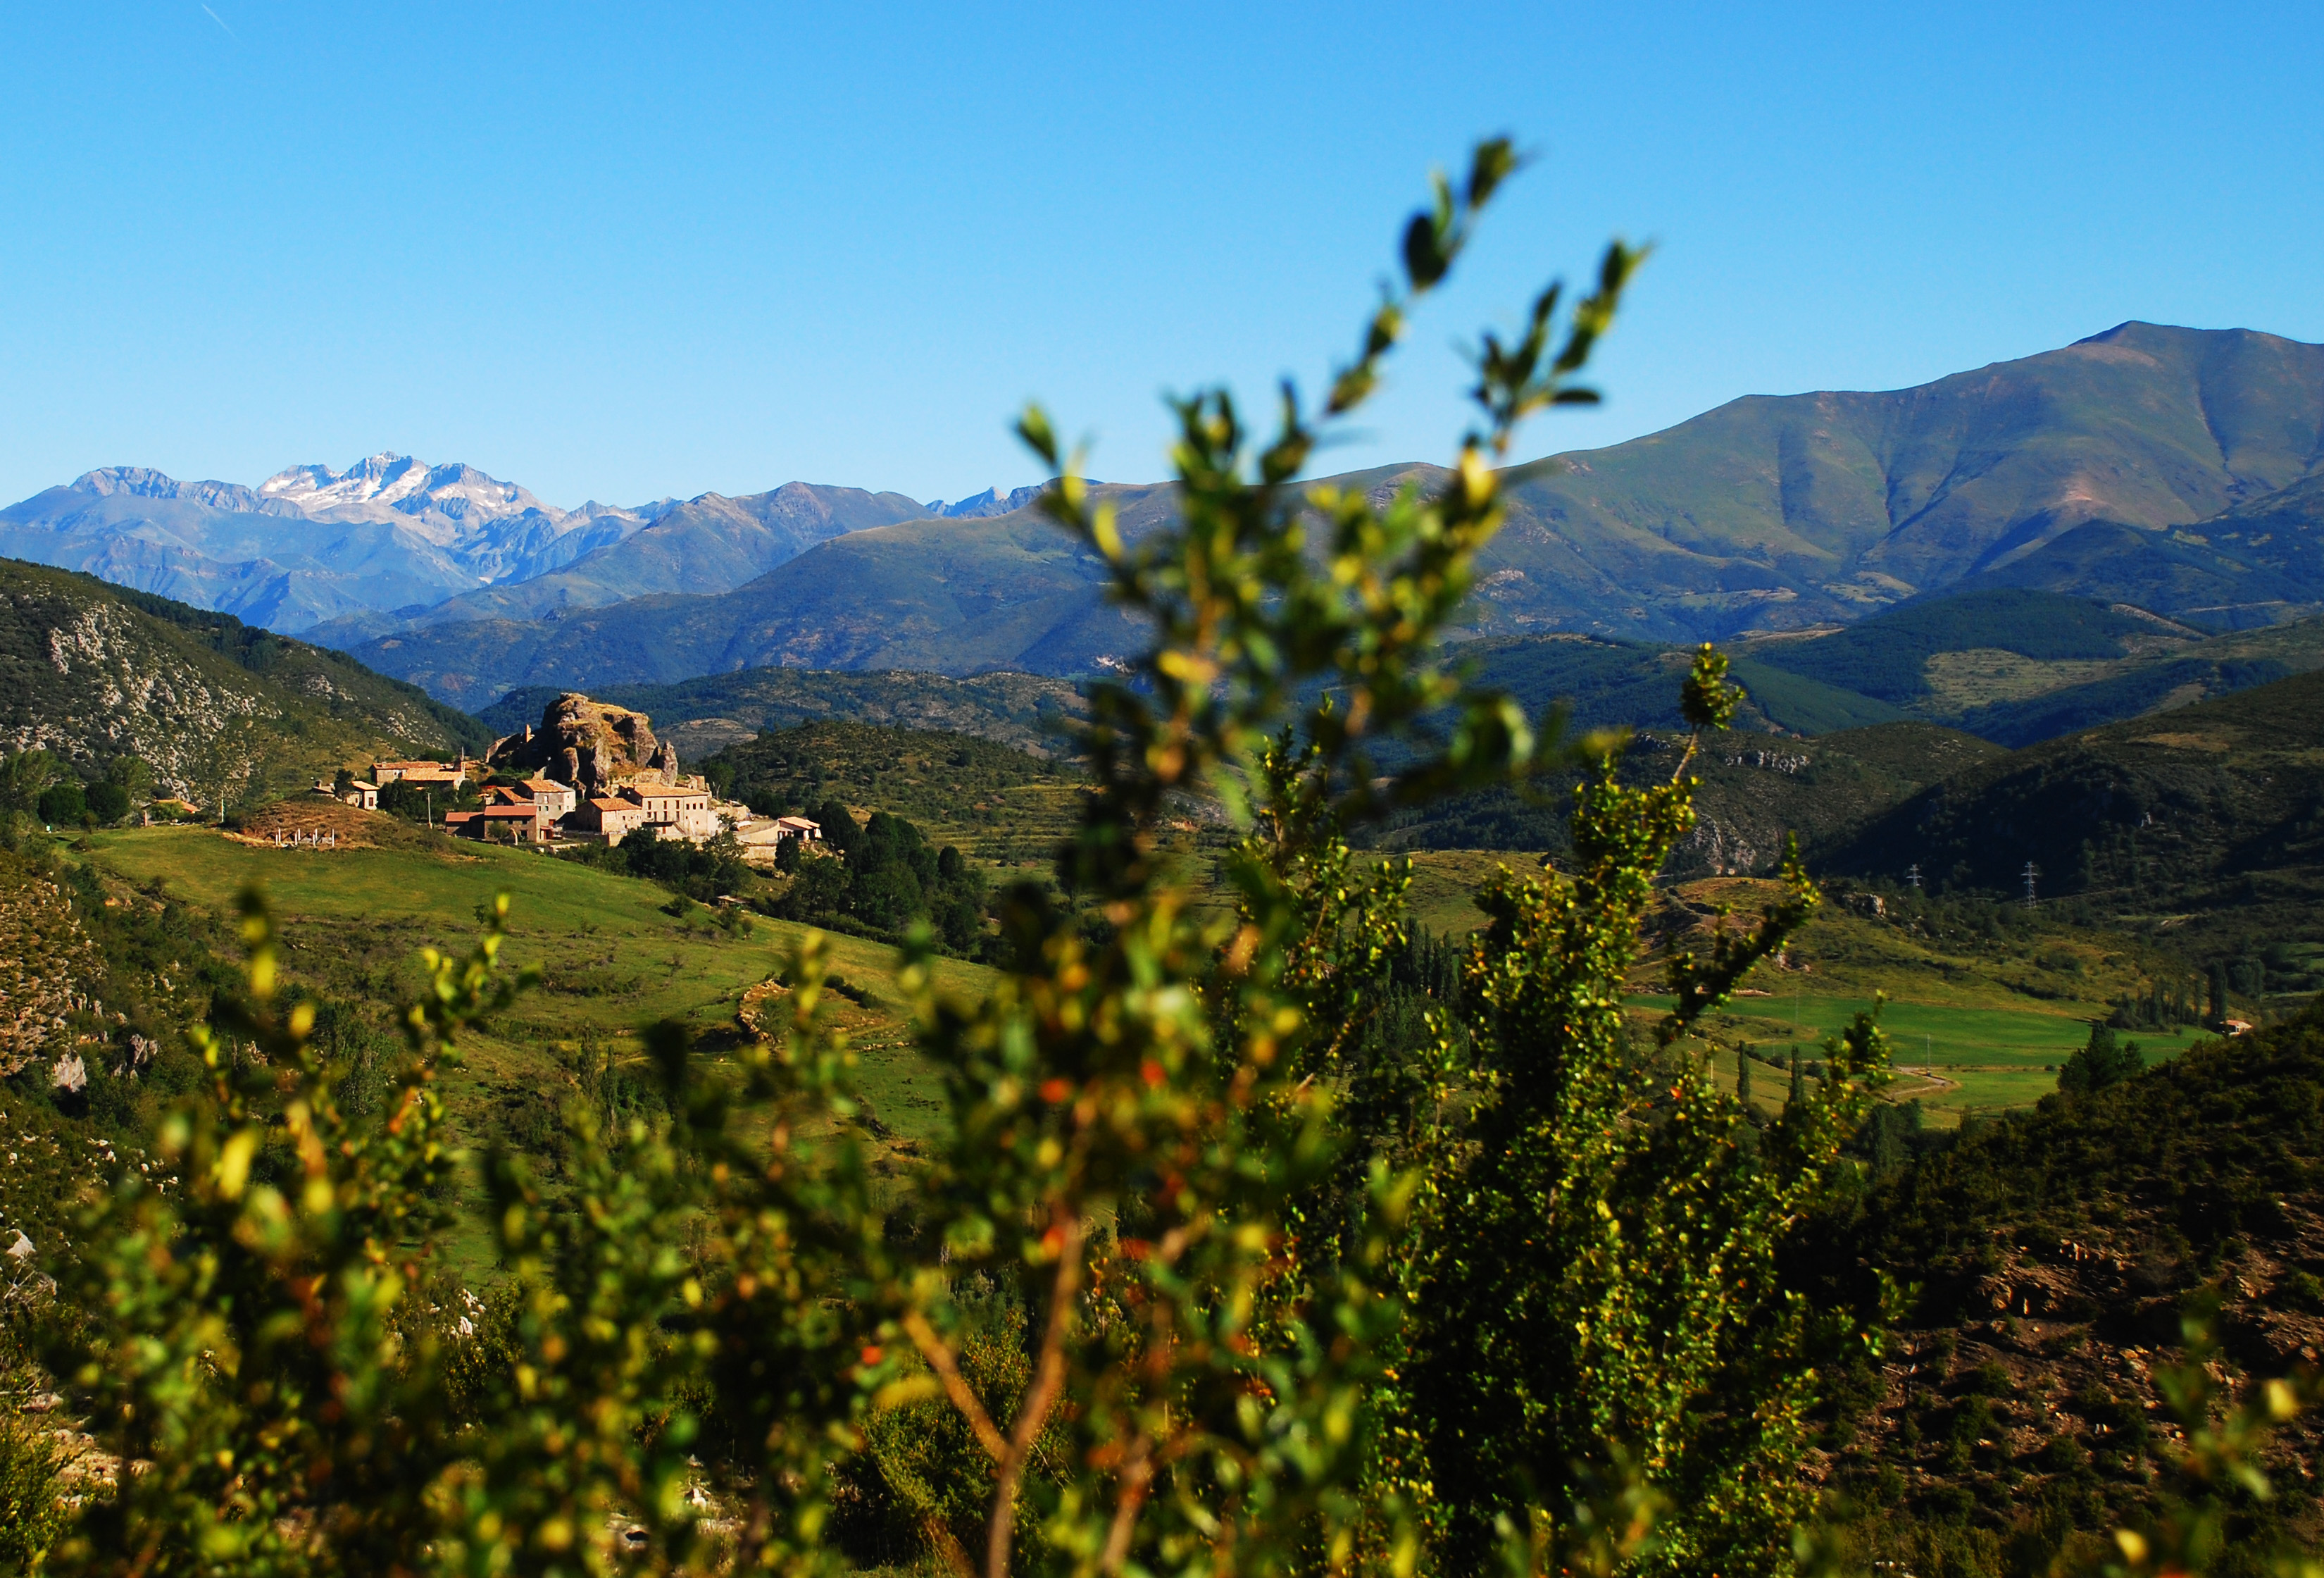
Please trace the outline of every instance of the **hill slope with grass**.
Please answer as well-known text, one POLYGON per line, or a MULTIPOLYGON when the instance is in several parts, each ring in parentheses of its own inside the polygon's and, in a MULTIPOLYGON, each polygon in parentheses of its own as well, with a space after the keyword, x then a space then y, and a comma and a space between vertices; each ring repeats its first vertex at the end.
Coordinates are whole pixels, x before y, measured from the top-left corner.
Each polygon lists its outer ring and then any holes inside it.
POLYGON ((0 559, 0 741, 9 751, 46 748, 89 774, 109 757, 135 755, 152 766, 156 790, 210 807, 272 797, 373 755, 476 749, 490 741, 484 726, 410 686, 371 672, 344 654, 247 626, 230 616, 111 586, 82 574, 0 559))
POLYGON ((1038 866, 1049 860, 1075 823, 1085 779, 1077 770, 995 742, 967 735, 832 720, 771 731, 706 759, 697 767, 763 814, 809 814, 830 799, 903 817, 918 826, 933 844, 955 845, 973 859, 1001 867, 1038 866))

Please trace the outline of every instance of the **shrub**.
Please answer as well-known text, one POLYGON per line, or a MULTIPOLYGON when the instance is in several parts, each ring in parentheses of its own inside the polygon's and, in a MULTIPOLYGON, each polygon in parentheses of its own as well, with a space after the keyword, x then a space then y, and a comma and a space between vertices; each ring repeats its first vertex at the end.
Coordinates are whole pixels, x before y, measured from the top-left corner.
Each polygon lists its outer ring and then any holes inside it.
POLYGON ((56 1437, 34 1421, 0 1417, 0 1572, 29 1571, 65 1531, 70 1516, 61 1477, 69 1459, 56 1437))

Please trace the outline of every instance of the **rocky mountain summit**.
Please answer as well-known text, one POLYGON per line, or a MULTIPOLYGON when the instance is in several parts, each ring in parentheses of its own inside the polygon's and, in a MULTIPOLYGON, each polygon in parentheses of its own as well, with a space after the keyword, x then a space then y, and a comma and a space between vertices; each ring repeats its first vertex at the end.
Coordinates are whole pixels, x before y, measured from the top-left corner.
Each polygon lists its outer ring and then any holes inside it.
POLYGON ((591 699, 580 693, 566 693, 546 705, 538 729, 529 724, 518 733, 496 739, 487 753, 487 765, 499 771, 538 772, 593 796, 623 781, 679 782, 679 763, 675 745, 654 738, 647 714, 591 699))

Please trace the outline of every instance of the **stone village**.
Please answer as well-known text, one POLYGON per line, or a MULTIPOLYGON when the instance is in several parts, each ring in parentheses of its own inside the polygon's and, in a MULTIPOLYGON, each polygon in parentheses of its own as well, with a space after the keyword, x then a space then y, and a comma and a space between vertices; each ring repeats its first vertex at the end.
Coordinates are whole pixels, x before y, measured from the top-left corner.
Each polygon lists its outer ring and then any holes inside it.
POLYGON ((444 810, 438 820, 456 837, 546 848, 560 843, 592 841, 613 844, 645 828, 656 836, 702 844, 730 831, 749 861, 771 862, 784 840, 821 841, 823 832, 815 821, 796 816, 765 817, 715 795, 703 777, 683 773, 674 744, 654 739, 647 715, 567 692, 545 707, 540 724, 494 741, 483 760, 374 761, 370 780, 318 781, 314 791, 365 809, 378 809, 381 793, 398 783, 457 800, 475 783, 483 804, 474 808, 444 810))

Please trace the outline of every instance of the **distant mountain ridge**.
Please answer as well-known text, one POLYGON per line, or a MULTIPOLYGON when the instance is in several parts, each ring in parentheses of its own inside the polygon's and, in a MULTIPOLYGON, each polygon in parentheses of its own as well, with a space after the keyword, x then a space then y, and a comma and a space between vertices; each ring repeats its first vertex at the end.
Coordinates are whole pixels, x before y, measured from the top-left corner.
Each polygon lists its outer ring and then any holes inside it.
POLYGON ((971 514, 1006 504, 991 492, 953 506, 920 504, 904 495, 796 483, 735 499, 714 494, 622 508, 592 502, 567 512, 466 464, 432 465, 385 451, 337 472, 320 464, 287 467, 254 488, 219 481, 183 481, 145 466, 101 467, 0 512, 0 555, 75 569, 344 647, 408 623, 497 617, 528 618, 665 591, 720 589, 744 583, 832 535, 954 509, 971 514))
MULTIPOLYGON (((1747 397, 1624 445, 1568 454, 1512 479, 1506 527, 1481 556, 1471 630, 1486 638, 1561 632, 1660 643, 1849 624, 1898 604, 1961 590, 2039 590, 2138 606, 2210 630, 2253 628, 2324 613, 2324 347, 2247 330, 2202 330, 2128 322, 2070 346, 1902 390, 1747 397)), ((381 454, 342 471, 295 466, 254 489, 117 467, 0 512, 0 553, 82 568, 333 644, 472 706, 520 685, 661 683, 756 666, 909 669, 960 676, 1002 669, 1067 677, 1102 669, 1140 639, 1105 597, 1103 565, 1041 514, 1033 487, 946 502, 796 483, 757 494, 563 512, 477 470, 381 454)), ((1170 520, 1176 498, 1169 484, 1105 485, 1131 537, 1170 520)), ((1322 480, 1378 496, 1443 484, 1440 468, 1405 463, 1322 480)))
MULTIPOLYGON (((1472 630, 1487 638, 1559 632, 1662 643, 1852 623, 1889 606, 1962 589, 2034 589, 2138 606, 2211 630, 2255 627, 2324 612, 2324 347, 2243 330, 2205 331, 2130 322, 2066 347, 1901 391, 1745 397, 1665 431, 1529 470, 1509 491, 1508 523, 1481 556, 1472 630)), ((484 629, 380 629, 350 650, 447 697, 478 705, 519 684, 657 683, 757 666, 1089 674, 1136 645, 1139 634, 1104 598, 1104 566, 1056 529, 1024 491, 981 498, 957 514, 906 520, 830 538, 733 589, 605 605, 549 622, 508 619, 484 629)), ((1169 520, 1176 501, 1168 484, 1102 486, 1132 538, 1169 520)), ((1443 484, 1440 468, 1402 464, 1324 479, 1375 496, 1443 484)))

